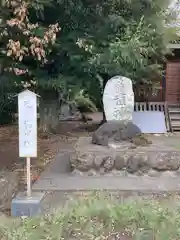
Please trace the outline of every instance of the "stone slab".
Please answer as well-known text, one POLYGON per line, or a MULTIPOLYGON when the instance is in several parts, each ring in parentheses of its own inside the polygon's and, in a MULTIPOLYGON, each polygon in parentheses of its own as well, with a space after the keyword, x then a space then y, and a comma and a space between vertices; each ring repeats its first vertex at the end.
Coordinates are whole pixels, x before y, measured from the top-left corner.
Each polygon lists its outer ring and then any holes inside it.
POLYGON ((165 133, 167 132, 165 120, 165 117, 164 112, 158 111, 144 111, 140 112, 133 112, 133 123, 138 126, 141 130, 142 133, 155 133, 153 134, 161 133, 159 134, 165 133))
MULTIPOLYGON (((147 146, 139 146, 135 149, 128 149, 128 151, 137 152, 151 152, 170 151, 179 151, 180 153, 180 147, 178 148, 177 149, 177 144, 175 146, 175 143, 171 144, 171 141, 173 140, 168 141, 165 142, 166 138, 168 140, 168 137, 163 136, 163 138, 161 137, 156 137, 149 135, 147 135, 148 140, 151 140, 152 142, 153 143, 147 146)), ((87 152, 85 151, 92 152, 109 152, 111 148, 97 145, 91 143, 92 141, 92 137, 80 137, 77 142, 75 146, 75 150, 78 151, 82 151, 87 152)), ((124 143, 116 143, 117 148, 116 151, 120 151, 122 152, 126 150, 127 152, 127 150, 124 143)), ((177 142, 177 138, 176 141, 177 142)))
POLYGON ((36 191, 86 191, 97 190, 102 191, 100 190, 117 191, 115 190, 122 191, 180 191, 180 177, 170 176, 165 177, 165 176, 158 177, 140 176, 129 176, 125 177, 113 176, 93 176, 89 177, 83 176, 72 176, 64 174, 54 174, 50 174, 45 176, 41 178, 33 185, 33 190, 36 191))
POLYGON ((15 217, 25 216, 26 217, 33 217, 38 215, 41 214, 41 202, 45 194, 42 192, 33 192, 31 197, 27 197, 25 192, 21 193, 20 193, 12 200, 11 207, 11 215, 15 217))
POLYGON ((56 173, 61 174, 71 172, 70 156, 73 154, 73 151, 67 151, 69 152, 62 153, 58 153, 55 158, 46 168, 45 172, 42 173, 42 176, 48 172, 49 173, 56 173))

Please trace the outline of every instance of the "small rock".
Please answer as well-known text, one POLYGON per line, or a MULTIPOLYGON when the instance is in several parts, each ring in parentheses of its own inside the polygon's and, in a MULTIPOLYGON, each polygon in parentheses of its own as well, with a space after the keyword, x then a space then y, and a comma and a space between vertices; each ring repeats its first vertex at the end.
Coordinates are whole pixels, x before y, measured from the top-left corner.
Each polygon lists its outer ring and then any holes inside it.
POLYGON ((114 176, 113 172, 111 171, 109 172, 107 172, 103 175, 110 177, 114 176))
POLYGON ((152 169, 150 169, 147 174, 148 176, 152 177, 156 177, 160 175, 161 174, 157 171, 152 169))
POLYGON ((136 149, 138 147, 134 144, 131 144, 129 147, 129 149, 136 149))
POLYGON ((142 135, 138 135, 131 139, 131 143, 132 143, 137 146, 147 146, 153 143, 151 142, 153 141, 151 141, 147 139, 145 134, 140 134, 142 135))
POLYGON ((129 173, 128 172, 127 176, 133 178, 131 177, 136 178, 139 176, 137 174, 129 173))
POLYGON ((84 175, 83 172, 79 171, 81 170, 76 169, 75 168, 72 172, 73 175, 77 175, 82 176, 84 175))
POLYGON ((137 176, 143 176, 144 175, 142 171, 138 171, 134 174, 137 176))
POLYGON ((99 175, 104 175, 105 173, 105 172, 104 168, 100 168, 99 173, 101 174, 99 175))
POLYGON ((162 172, 162 176, 165 177, 176 177, 177 176, 175 171, 164 171, 166 172, 162 172))
POLYGON ((176 175, 178 175, 179 177, 180 173, 180 168, 176 171, 176 175))
POLYGON ((85 153, 81 154, 77 154, 76 158, 74 160, 73 158, 73 162, 71 159, 71 164, 73 168, 76 168, 81 171, 87 171, 92 168, 93 168, 94 162, 94 155, 90 153, 85 154, 85 153))
POLYGON ((100 155, 96 155, 94 159, 94 168, 98 170, 102 167, 103 167, 104 164, 109 156, 100 155))
POLYGON ((114 165, 115 169, 120 170, 124 168, 125 166, 125 160, 124 156, 116 155, 114 162, 114 165))
POLYGON ((133 158, 135 157, 131 156, 128 160, 127 163, 126 168, 129 173, 134 173, 138 171, 139 167, 139 161, 133 158))
POLYGON ((0 180, 2 183, 8 181, 6 179, 2 178, 0 180))
POLYGON ((104 166, 105 172, 108 172, 112 170, 114 166, 114 161, 113 157, 109 156, 110 157, 106 157, 105 160, 104 166))
POLYGON ((94 169, 90 169, 87 173, 88 176, 93 176, 97 175, 97 173, 94 169))
POLYGON ((118 148, 116 144, 110 143, 107 145, 111 148, 116 149, 118 148))
POLYGON ((123 177, 128 176, 128 172, 125 170, 120 171, 114 170, 113 171, 113 175, 115 176, 119 176, 123 177))

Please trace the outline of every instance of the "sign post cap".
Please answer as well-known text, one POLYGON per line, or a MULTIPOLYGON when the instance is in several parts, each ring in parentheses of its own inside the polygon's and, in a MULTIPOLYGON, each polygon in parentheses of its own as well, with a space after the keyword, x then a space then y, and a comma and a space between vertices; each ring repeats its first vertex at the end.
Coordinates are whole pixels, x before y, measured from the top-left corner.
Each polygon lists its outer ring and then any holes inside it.
POLYGON ((14 97, 26 94, 36 95, 37 97, 41 97, 41 96, 32 91, 31 91, 27 89, 24 90, 19 93, 15 95, 14 96, 14 97))

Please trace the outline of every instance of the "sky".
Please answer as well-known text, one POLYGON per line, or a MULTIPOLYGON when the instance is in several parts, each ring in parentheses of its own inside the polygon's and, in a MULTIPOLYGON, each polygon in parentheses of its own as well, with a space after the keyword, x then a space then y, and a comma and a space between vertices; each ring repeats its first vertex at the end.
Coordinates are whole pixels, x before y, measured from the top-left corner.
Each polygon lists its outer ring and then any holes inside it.
POLYGON ((176 12, 178 9, 179 13, 179 16, 177 22, 174 22, 173 25, 180 26, 180 0, 172 0, 172 2, 169 7, 171 9, 176 9, 176 12))

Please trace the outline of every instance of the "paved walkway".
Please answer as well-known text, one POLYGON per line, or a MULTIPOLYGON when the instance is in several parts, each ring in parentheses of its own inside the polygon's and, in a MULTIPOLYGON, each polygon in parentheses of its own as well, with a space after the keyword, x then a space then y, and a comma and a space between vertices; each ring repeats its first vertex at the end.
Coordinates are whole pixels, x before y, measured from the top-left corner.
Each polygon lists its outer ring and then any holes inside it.
POLYGON ((153 194, 167 195, 170 193, 180 193, 180 176, 162 176, 158 177, 140 176, 131 175, 131 176, 77 176, 72 176, 70 173, 70 165, 68 160, 68 156, 65 150, 64 153, 60 153, 56 158, 47 168, 42 174, 38 180, 33 186, 33 191, 41 191, 45 192, 45 196, 42 203, 43 208, 46 213, 51 209, 56 209, 59 207, 64 205, 68 199, 82 193, 87 193, 95 190, 100 191, 105 190, 109 193, 115 195, 120 196, 124 199, 124 192, 128 193, 129 196, 133 196, 139 193, 142 195, 148 195, 153 196, 153 194))
POLYGON ((40 191, 80 191, 103 190, 108 190, 113 191, 117 190, 122 191, 180 191, 180 177, 154 177, 142 176, 144 177, 134 176, 130 177, 130 176, 125 177, 113 176, 89 177, 75 176, 69 176, 61 174, 55 174, 51 173, 43 177, 38 180, 33 186, 33 190, 40 191))

